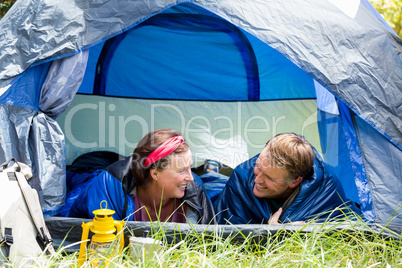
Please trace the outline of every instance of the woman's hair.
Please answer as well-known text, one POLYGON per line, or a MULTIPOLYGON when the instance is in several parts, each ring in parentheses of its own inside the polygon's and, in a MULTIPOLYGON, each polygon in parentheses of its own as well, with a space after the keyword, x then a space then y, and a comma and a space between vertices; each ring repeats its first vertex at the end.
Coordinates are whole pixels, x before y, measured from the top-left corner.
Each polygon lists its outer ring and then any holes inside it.
POLYGON ((267 156, 270 161, 271 165, 275 165, 280 168, 285 168, 288 174, 287 183, 302 176, 304 178, 311 174, 314 162, 314 151, 313 147, 304 137, 294 133, 281 133, 272 138, 267 144, 267 156))
POLYGON ((171 129, 159 129, 148 133, 142 138, 135 149, 133 153, 132 164, 132 174, 136 182, 136 186, 141 186, 145 185, 150 182, 150 169, 154 168, 158 170, 162 170, 168 166, 170 158, 170 155, 176 154, 188 151, 189 147, 187 143, 183 141, 173 152, 146 167, 145 168, 144 163, 149 154, 156 150, 160 145, 170 138, 183 135, 181 133, 171 129))

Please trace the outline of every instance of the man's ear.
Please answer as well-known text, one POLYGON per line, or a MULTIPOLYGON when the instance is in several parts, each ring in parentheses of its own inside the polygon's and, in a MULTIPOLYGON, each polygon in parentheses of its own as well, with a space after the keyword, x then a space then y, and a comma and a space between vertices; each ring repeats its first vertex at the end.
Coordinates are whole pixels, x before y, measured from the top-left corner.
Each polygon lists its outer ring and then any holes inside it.
POLYGON ((151 178, 155 180, 156 181, 158 181, 158 172, 155 168, 151 168, 150 170, 150 174, 151 178))
POLYGON ((289 184, 289 188, 294 188, 298 186, 302 181, 303 177, 298 177, 298 178, 294 180, 290 183, 289 184))

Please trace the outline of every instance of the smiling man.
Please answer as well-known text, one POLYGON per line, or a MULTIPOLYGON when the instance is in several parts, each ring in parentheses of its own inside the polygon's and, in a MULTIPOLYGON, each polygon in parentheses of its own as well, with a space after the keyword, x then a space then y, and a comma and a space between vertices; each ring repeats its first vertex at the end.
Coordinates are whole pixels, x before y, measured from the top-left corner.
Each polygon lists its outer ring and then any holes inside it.
POLYGON ((271 139, 261 153, 236 167, 230 177, 224 189, 214 203, 218 223, 244 224, 249 223, 284 223, 314 219, 322 219, 343 215, 340 210, 333 210, 340 207, 347 211, 345 202, 346 198, 340 183, 335 176, 331 174, 311 144, 303 137, 294 133, 282 133, 271 139))

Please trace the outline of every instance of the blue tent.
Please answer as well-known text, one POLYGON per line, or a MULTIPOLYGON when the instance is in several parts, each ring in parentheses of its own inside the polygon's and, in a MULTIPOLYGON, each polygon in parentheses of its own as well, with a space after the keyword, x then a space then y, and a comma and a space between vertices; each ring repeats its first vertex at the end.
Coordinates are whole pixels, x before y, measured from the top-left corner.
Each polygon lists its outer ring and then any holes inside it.
POLYGON ((314 145, 341 180, 348 197, 358 205, 369 222, 392 226, 401 233, 402 176, 402 41, 366 0, 345 2, 329 0, 289 1, 215 0, 181 1, 160 0, 118 1, 55 1, 19 0, 0 22, 0 162, 13 157, 32 166, 35 178, 31 184, 38 189, 45 215, 54 215, 63 204, 66 194, 65 169, 77 156, 90 151, 107 150, 129 155, 141 137, 150 130, 166 127, 182 130, 193 152, 195 165, 201 164, 208 156, 232 167, 258 153, 269 139, 279 132, 290 131, 304 135, 314 145))

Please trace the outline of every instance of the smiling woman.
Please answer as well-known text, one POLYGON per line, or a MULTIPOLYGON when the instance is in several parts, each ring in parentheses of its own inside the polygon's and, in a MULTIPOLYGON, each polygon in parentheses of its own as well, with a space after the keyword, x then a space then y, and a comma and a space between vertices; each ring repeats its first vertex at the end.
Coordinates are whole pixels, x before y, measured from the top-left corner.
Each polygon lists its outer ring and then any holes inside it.
POLYGON ((94 210, 98 209, 101 201, 106 200, 110 208, 116 212, 113 216, 116 220, 153 221, 165 221, 182 223, 186 222, 208 224, 214 219, 214 212, 212 204, 205 192, 200 178, 191 172, 192 156, 188 145, 180 133, 170 129, 159 129, 146 134, 141 140, 131 156, 112 164, 103 171, 97 171, 81 190, 71 207, 68 216, 75 217, 92 218, 94 210))
POLYGON ((141 141, 138 146, 134 151, 133 166, 133 175, 137 178, 137 193, 134 197, 135 209, 134 216, 134 220, 142 221, 150 219, 154 221, 159 220, 164 221, 185 222, 185 216, 187 209, 187 204, 178 204, 177 200, 184 197, 187 184, 194 181, 191 170, 192 160, 191 153, 188 146, 184 141, 184 138, 177 132, 169 130, 157 130, 146 135, 141 141))

